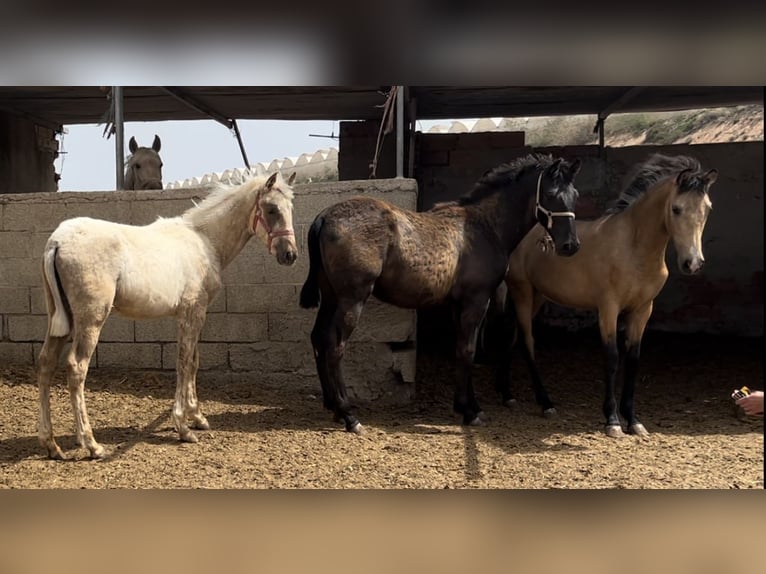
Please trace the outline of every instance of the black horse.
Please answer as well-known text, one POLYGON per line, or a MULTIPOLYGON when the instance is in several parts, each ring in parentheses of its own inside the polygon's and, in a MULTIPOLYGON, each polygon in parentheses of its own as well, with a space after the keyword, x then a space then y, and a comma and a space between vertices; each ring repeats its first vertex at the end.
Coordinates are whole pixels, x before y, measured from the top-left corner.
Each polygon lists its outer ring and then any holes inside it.
POLYGON ((442 203, 425 212, 411 212, 372 198, 356 197, 328 207, 316 217, 308 233, 310 269, 300 295, 300 306, 306 308, 319 307, 311 338, 326 409, 334 412, 336 421, 344 420, 347 431, 361 433, 361 423, 351 414, 340 364, 347 344, 369 295, 399 307, 416 308, 447 302, 451 304, 457 335, 456 351, 458 363, 454 410, 463 416, 463 424, 480 424, 481 409, 475 397, 471 378, 477 331, 491 296, 504 278, 510 253, 536 223, 542 223, 558 253, 569 256, 577 252, 579 244, 575 229, 573 209, 578 195, 572 182, 581 165, 579 160, 570 163, 560 158, 533 154, 502 165, 486 173, 469 193, 454 202, 442 203))

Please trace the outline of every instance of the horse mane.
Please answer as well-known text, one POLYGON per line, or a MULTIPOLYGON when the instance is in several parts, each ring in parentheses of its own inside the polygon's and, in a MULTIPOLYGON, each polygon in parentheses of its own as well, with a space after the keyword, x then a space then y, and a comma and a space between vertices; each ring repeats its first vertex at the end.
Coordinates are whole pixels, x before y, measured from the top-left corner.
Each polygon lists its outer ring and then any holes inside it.
MULTIPOLYGON (((208 195, 200 202, 183 213, 182 218, 196 225, 202 224, 213 215, 219 215, 222 210, 233 210, 240 203, 234 199, 249 197, 257 192, 267 181, 268 176, 262 176, 248 175, 241 184, 234 184, 219 182, 210 185, 208 195)), ((291 187, 279 187, 278 182, 274 189, 277 189, 290 200, 294 199, 291 187)))
POLYGON ((474 204, 499 191, 510 181, 517 181, 529 171, 548 168, 555 161, 551 155, 531 153, 498 166, 484 173, 471 190, 456 201, 437 204, 436 208, 441 209, 450 205, 458 205, 462 206, 474 204))
POLYGON ((626 179, 628 183, 613 204, 605 210, 605 214, 612 214, 624 211, 648 190, 660 181, 688 169, 692 170, 696 174, 700 174, 702 170, 700 162, 693 157, 680 155, 670 156, 659 153, 655 153, 644 162, 633 168, 626 179))

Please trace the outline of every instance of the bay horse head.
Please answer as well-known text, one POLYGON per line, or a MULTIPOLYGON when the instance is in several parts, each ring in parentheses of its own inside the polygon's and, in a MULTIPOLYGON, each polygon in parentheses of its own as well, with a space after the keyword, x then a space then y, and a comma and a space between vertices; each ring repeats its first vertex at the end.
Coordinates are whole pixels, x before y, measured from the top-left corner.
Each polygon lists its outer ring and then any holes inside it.
POLYGON ((578 197, 578 193, 573 184, 575 177, 581 168, 581 160, 577 159, 570 164, 561 158, 557 158, 551 165, 541 171, 537 179, 537 188, 535 198, 535 209, 537 220, 547 232, 548 244, 552 243, 558 255, 569 256, 573 255, 578 251, 580 244, 576 233, 574 208, 578 197))
POLYGON ((140 147, 133 136, 129 141, 129 149, 131 153, 126 166, 124 187, 128 190, 162 190, 162 168, 163 164, 159 154, 162 142, 156 134, 151 148, 140 147))
POLYGON ((295 171, 287 180, 283 179, 280 173, 276 172, 269 177, 257 194, 255 205, 250 221, 250 231, 261 239, 265 244, 270 254, 275 255, 279 264, 286 265, 294 265, 298 255, 293 224, 293 191, 291 187, 296 177, 295 171))
POLYGON ((689 275, 698 273, 702 268, 705 262, 702 249, 702 236, 707 219, 713 205, 708 194, 709 189, 716 180, 719 172, 714 168, 704 173, 700 170, 686 169, 679 173, 675 179, 676 190, 668 204, 668 211, 666 215, 666 226, 671 237, 676 251, 678 268, 683 273, 689 275))

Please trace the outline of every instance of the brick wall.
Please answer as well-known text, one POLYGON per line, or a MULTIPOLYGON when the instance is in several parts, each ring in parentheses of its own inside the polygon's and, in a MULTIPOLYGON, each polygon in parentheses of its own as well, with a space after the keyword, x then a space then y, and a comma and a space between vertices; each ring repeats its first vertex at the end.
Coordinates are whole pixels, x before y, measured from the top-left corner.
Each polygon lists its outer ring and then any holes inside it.
MULTIPOLYGON (((300 257, 293 267, 279 266, 260 243, 252 240, 224 272, 225 286, 211 305, 200 341, 201 370, 217 371, 258 371, 258 378, 276 378, 319 388, 309 336, 316 312, 298 307, 298 293, 308 271, 308 255, 305 242, 308 227, 320 209, 353 195, 370 195, 409 209, 416 207, 417 189, 414 180, 396 180, 354 181, 296 185, 295 224, 300 257)), ((129 224, 144 225, 161 216, 168 217, 180 214, 206 193, 201 188, 150 192, 121 191, 0 195, 0 363, 32 364, 36 360, 47 325, 39 257, 49 235, 62 220, 83 215, 129 224)), ((413 391, 415 360, 415 313, 370 300, 346 353, 346 380, 352 394, 361 399, 407 400, 413 391)), ((112 315, 104 327, 92 364, 93 368, 111 367, 173 370, 175 366, 176 330, 174 318, 134 321, 112 315)))

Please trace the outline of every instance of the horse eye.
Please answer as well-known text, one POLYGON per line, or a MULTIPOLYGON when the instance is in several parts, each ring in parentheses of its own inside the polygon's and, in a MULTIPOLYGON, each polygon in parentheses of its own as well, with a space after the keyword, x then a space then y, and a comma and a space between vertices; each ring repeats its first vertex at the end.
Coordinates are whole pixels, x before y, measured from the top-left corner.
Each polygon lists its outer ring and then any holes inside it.
POLYGON ((676 206, 673 206, 672 209, 673 214, 675 215, 679 215, 681 212, 682 211, 680 207, 676 206))
POLYGON ((274 216, 278 215, 278 210, 275 208, 269 208, 267 211, 268 215, 274 216))
POLYGON ((140 164, 135 164, 135 167, 138 169, 140 169, 141 165, 140 167, 140 164))

